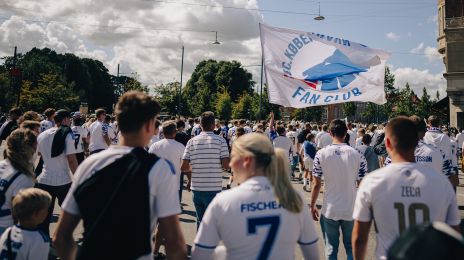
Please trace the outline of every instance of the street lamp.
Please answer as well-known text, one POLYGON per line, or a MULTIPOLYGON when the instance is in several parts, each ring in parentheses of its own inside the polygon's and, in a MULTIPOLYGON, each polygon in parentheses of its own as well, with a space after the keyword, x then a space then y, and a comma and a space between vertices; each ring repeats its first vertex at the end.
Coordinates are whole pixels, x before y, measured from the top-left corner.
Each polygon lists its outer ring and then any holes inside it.
POLYGON ((319 5, 319 9, 318 16, 314 17, 314 20, 320 21, 325 19, 325 17, 323 16, 321 16, 320 11, 320 2, 317 4, 319 5))
POLYGON ((218 33, 219 32, 215 31, 215 41, 211 43, 213 44, 216 45, 222 44, 218 41, 218 35, 217 37, 218 33))

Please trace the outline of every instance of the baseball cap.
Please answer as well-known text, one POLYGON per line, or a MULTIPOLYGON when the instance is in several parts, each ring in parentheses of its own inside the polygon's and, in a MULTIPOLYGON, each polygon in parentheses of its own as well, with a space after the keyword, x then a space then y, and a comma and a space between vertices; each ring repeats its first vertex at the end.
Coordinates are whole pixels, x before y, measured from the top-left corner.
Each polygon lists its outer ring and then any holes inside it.
POLYGON ((446 224, 441 222, 434 222, 415 226, 405 231, 391 246, 388 251, 388 260, 401 260, 420 259, 424 260, 431 259, 464 259, 464 241, 460 234, 446 224))
POLYGON ((56 111, 55 116, 55 121, 59 122, 63 120, 63 119, 67 117, 71 117, 71 115, 69 111, 64 109, 59 109, 61 110, 56 111))

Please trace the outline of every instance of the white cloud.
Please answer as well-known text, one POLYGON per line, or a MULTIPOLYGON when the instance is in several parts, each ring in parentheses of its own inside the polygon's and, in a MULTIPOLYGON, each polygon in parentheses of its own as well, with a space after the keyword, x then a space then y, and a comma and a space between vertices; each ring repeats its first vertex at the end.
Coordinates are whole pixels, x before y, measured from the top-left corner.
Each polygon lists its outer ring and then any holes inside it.
POLYGON ((422 41, 418 46, 410 50, 412 51, 409 52, 417 54, 418 53, 419 53, 423 50, 424 44, 422 41))
POLYGON ((408 32, 407 35, 408 37, 412 37, 412 32, 408 32))
POLYGON ((396 34, 393 32, 388 32, 386 35, 387 38, 394 41, 398 41, 400 37, 400 36, 396 34))
POLYGON ((442 55, 440 54, 439 53, 436 47, 432 47, 428 46, 424 48, 424 53, 429 62, 440 61, 442 60, 442 55))
MULTIPOLYGON (((117 64, 121 63, 121 70, 126 73, 137 72, 141 81, 147 84, 166 82, 180 79, 181 45, 185 45, 184 74, 184 84, 199 61, 209 58, 219 60, 238 60, 244 65, 260 64, 260 49, 258 25, 263 17, 256 11, 236 10, 199 6, 173 4, 167 2, 112 0, 101 0, 97 1, 83 0, 65 1, 57 5, 55 0, 42 0, 39 5, 35 0, 4 0, 6 6, 11 6, 7 12, 17 15, 0 24, 0 53, 10 53, 16 44, 21 52, 27 52, 33 47, 50 47, 59 52, 71 52, 81 56, 96 58, 104 62, 112 73, 116 73, 117 64), (216 35, 211 31, 218 31, 218 38, 222 45, 210 45, 216 35), (38 23, 31 20, 56 21, 49 23, 38 23)), ((202 4, 219 5, 252 8, 258 8, 258 0, 224 0, 219 3, 215 0, 203 0, 202 4)), ((259 75, 259 67, 246 67, 255 75, 259 75)))
POLYGON ((439 92, 441 97, 446 97, 446 81, 443 76, 443 72, 435 74, 431 73, 427 70, 420 70, 408 67, 393 69, 392 72, 395 76, 395 88, 404 88, 407 82, 408 82, 412 90, 420 97, 425 86, 429 95, 434 99, 437 89, 439 92))

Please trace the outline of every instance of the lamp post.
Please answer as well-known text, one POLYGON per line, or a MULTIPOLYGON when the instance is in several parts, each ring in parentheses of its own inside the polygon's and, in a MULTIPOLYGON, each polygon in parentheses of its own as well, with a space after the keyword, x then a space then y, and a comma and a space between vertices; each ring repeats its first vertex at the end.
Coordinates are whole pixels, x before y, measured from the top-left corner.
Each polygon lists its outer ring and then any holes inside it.
POLYGON ((323 16, 321 16, 320 11, 320 2, 318 2, 319 9, 318 16, 314 17, 314 20, 320 21, 325 19, 325 17, 323 16))
POLYGON ((180 84, 179 89, 178 106, 177 112, 180 118, 181 110, 181 98, 182 90, 183 78, 183 74, 184 56, 184 46, 182 46, 182 50, 181 67, 180 84))

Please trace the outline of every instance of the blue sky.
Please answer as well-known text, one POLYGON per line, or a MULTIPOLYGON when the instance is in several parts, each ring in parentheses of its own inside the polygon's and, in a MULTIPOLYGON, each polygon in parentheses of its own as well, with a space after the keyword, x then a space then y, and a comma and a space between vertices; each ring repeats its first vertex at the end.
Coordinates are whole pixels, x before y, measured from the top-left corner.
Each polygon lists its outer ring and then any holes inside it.
POLYGON ((89 57, 101 60, 112 74, 116 74, 117 65, 121 64, 121 71, 125 73, 137 73, 138 79, 151 87, 180 79, 181 47, 185 45, 184 74, 184 84, 197 64, 204 59, 229 60, 238 60, 252 73, 255 81, 260 81, 260 67, 261 55, 258 22, 264 22, 270 25, 320 33, 343 38, 377 48, 391 51, 392 55, 388 63, 396 77, 396 87, 403 87, 407 81, 419 95, 425 85, 431 94, 439 90, 442 98, 445 94, 446 82, 442 75, 445 69, 441 57, 437 53, 437 0, 413 0, 409 1, 391 0, 331 0, 320 2, 321 14, 327 18, 323 21, 312 20, 318 10, 318 2, 306 0, 99 0, 92 1, 84 0, 65 1, 47 0, 2 0, 0 4, 0 56, 10 54, 16 45, 21 53, 36 47, 49 47, 60 53, 70 52, 82 57, 89 57), (220 45, 210 45, 214 38, 214 31, 218 31, 220 45))

